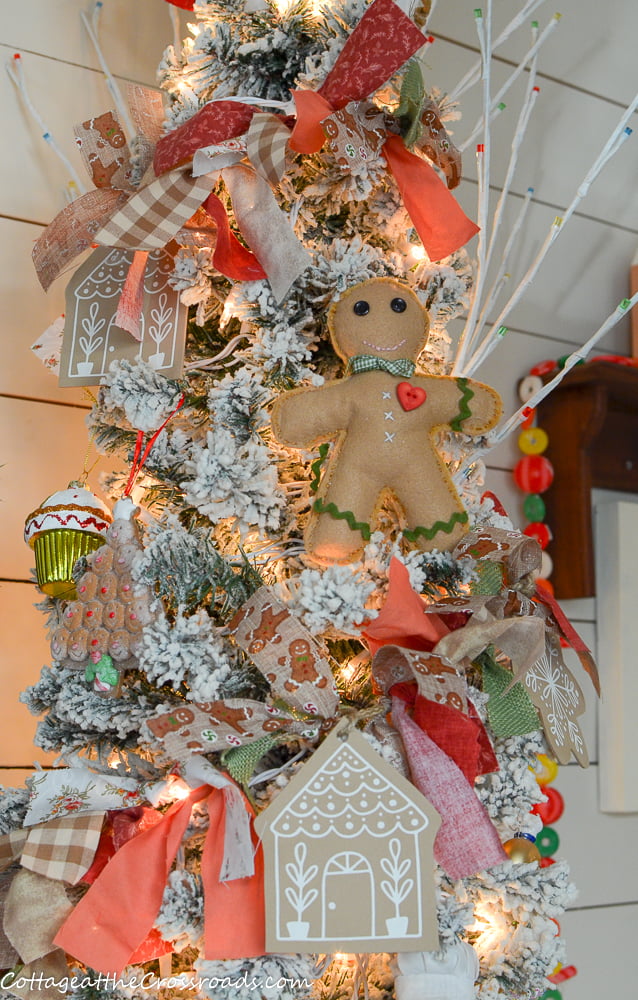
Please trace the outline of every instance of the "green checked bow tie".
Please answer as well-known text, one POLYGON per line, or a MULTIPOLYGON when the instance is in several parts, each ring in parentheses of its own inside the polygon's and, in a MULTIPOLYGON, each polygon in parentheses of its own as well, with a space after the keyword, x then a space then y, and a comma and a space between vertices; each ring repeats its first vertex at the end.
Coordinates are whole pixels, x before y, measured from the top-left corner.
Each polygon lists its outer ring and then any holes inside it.
POLYGON ((384 371, 392 375, 406 378, 410 378, 414 374, 415 368, 415 363, 408 359, 402 358, 394 360, 387 360, 374 355, 358 355, 351 358, 347 364, 346 373, 347 375, 376 370, 384 371))

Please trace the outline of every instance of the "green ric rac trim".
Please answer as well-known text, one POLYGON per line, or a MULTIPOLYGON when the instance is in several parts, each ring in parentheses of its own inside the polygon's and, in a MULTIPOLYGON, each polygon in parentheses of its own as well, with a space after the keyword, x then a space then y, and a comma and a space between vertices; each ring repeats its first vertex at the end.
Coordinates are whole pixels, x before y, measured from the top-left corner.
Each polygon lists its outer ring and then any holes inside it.
POLYGON ((462 524, 468 522, 468 516, 467 512, 455 511, 448 522, 440 521, 435 522, 429 529, 418 525, 414 530, 404 530, 403 535, 409 542, 416 542, 419 536, 423 536, 428 540, 432 540, 437 533, 442 532, 450 534, 456 524, 462 524))
POLYGON ((319 446, 319 456, 311 465, 312 479, 310 483, 310 488, 311 492, 316 493, 319 487, 321 470, 327 458, 329 450, 329 443, 325 443, 319 446))
POLYGON ((359 530, 364 540, 369 542, 371 535, 371 529, 369 523, 356 521, 355 517, 352 511, 340 511, 334 503, 325 504, 320 497, 314 501, 313 508, 317 513, 328 513, 332 518, 345 520, 353 531, 359 530))
POLYGON ((460 432, 462 431, 461 423, 472 415, 468 404, 474 395, 474 391, 467 386, 468 381, 467 378, 460 377, 456 379, 457 385, 461 393, 461 398, 459 404, 459 412, 457 416, 450 421, 450 427, 453 431, 460 432))

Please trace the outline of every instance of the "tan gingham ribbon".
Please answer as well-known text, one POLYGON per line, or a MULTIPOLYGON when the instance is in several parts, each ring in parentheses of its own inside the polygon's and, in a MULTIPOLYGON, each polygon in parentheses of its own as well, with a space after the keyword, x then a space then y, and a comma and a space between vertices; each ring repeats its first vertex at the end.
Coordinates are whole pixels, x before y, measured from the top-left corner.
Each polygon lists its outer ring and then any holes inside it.
POLYGON ((64 817, 30 829, 21 857, 22 867, 56 881, 63 881, 73 885, 80 881, 91 865, 98 846, 105 812, 96 812, 64 817))
POLYGON ((215 179, 209 175, 193 178, 189 167, 182 167, 161 176, 134 194, 108 220, 95 235, 95 242, 107 246, 139 250, 149 250, 162 248, 173 239, 185 222, 196 212, 213 188, 215 179))
POLYGON ((11 831, 4 835, 0 836, 0 871, 4 871, 8 868, 19 858, 28 835, 28 830, 22 828, 11 831))
POLYGON ((290 137, 290 131, 276 115, 255 112, 245 137, 247 156, 255 169, 272 187, 277 187, 285 171, 287 142, 290 137))
POLYGON ((6 868, 19 859, 22 867, 51 879, 75 885, 87 871, 93 860, 99 841, 105 813, 101 811, 64 816, 33 827, 17 830, 0 837, 0 855, 2 868, 6 868))

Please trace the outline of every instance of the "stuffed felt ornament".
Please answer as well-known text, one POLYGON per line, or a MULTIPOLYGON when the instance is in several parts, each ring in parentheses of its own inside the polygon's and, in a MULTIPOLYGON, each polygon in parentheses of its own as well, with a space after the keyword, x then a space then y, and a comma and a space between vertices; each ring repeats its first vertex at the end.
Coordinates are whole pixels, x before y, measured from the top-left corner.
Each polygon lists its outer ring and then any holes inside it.
POLYGON ((137 666, 137 654, 141 643, 143 627, 155 617, 150 607, 154 596, 148 587, 133 583, 131 571, 133 562, 142 548, 134 516, 138 510, 128 497, 115 504, 113 522, 107 533, 105 544, 86 558, 87 568, 77 583, 78 598, 66 605, 62 614, 62 623, 52 632, 52 657, 65 667, 84 669, 86 678, 97 692, 104 695, 116 695, 119 691, 122 672, 137 666))
POLYGON ((401 506, 408 526, 403 536, 423 549, 451 550, 467 530, 468 516, 457 493, 444 460, 434 444, 439 430, 452 430, 476 437, 495 425, 501 414, 500 396, 490 387, 469 379, 415 374, 415 362, 427 340, 429 316, 412 289, 392 278, 373 278, 348 290, 332 308, 327 320, 334 349, 347 364, 346 376, 314 389, 299 388, 281 396, 273 409, 272 425, 275 436, 285 446, 307 449, 333 438, 335 443, 314 502, 305 534, 306 552, 319 563, 346 562, 357 557, 374 528, 382 504, 390 497, 401 506))

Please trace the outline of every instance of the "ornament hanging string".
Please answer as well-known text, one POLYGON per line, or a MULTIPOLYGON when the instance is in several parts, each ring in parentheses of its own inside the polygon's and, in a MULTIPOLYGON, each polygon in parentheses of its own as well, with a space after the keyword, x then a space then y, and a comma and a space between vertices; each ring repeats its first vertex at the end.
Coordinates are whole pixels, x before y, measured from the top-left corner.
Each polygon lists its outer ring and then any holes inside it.
POLYGON ((185 400, 185 396, 183 392, 177 405, 151 437, 147 443, 142 454, 142 449, 144 438, 144 431, 138 431, 130 474, 123 492, 123 497, 129 497, 136 480, 145 463, 156 440, 172 418, 174 417, 184 404, 185 400))

